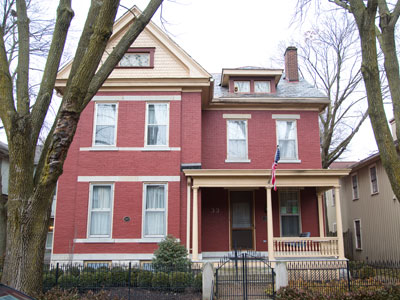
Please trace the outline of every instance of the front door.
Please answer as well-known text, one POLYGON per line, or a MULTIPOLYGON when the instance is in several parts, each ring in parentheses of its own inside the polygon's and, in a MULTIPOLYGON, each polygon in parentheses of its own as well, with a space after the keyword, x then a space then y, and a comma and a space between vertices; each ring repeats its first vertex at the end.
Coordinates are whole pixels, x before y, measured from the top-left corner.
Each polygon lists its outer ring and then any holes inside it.
POLYGON ((230 196, 231 236, 231 249, 254 249, 254 228, 253 205, 253 191, 230 191, 230 196))

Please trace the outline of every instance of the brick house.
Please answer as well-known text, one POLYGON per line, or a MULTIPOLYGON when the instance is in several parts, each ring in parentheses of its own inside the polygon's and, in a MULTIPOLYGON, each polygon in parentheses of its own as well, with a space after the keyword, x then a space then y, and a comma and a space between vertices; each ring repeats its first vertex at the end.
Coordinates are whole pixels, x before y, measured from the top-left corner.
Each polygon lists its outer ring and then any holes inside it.
MULTIPOLYGON (((236 248, 258 250, 273 259, 296 257, 343 257, 343 237, 325 237, 322 192, 333 187, 338 191, 340 177, 348 174, 348 170, 322 170, 320 157, 318 115, 326 106, 329 100, 298 76, 296 48, 287 48, 285 70, 249 67, 233 69, 223 69, 221 74, 210 74, 205 70, 154 24, 150 23, 140 35, 83 113, 58 185, 52 262, 117 261, 149 261, 158 243, 168 234, 175 236, 188 248, 193 261, 213 260, 236 248), (271 184, 271 168, 278 145, 281 157, 276 175, 277 191, 271 184)), ((112 49, 132 21, 132 14, 125 14, 116 23, 108 47, 112 49)), ((56 84, 59 94, 63 92, 71 65, 66 65, 59 73, 56 84)), ((135 14, 141 13, 134 7, 135 14)))

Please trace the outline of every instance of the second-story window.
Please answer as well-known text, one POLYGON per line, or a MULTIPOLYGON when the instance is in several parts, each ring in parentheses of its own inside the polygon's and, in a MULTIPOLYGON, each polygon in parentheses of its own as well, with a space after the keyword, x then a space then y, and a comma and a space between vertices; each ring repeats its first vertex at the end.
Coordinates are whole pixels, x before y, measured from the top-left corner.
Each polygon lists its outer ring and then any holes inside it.
POLYGON ((357 174, 355 174, 351 176, 352 182, 352 188, 353 194, 352 192, 353 197, 353 201, 354 200, 359 198, 358 185, 358 181, 357 174))
POLYGON ((376 166, 371 166, 369 170, 370 170, 370 174, 371 190, 371 194, 375 194, 378 193, 378 184, 377 179, 376 166))
POLYGON ((169 112, 168 114, 169 106, 167 103, 147 103, 147 121, 146 132, 147 130, 146 137, 146 145, 151 146, 168 146, 168 134, 169 112))
POLYGON ((280 148, 280 152, 281 160, 298 160, 297 145, 297 135, 296 120, 276 120, 277 130, 277 141, 280 148))
POLYGON ((248 159, 247 130, 247 120, 227 120, 227 159, 235 161, 246 160, 248 159))
POLYGON ((115 145, 116 136, 117 104, 107 103, 97 103, 96 106, 95 130, 94 135, 94 145, 99 146, 106 146, 115 145))

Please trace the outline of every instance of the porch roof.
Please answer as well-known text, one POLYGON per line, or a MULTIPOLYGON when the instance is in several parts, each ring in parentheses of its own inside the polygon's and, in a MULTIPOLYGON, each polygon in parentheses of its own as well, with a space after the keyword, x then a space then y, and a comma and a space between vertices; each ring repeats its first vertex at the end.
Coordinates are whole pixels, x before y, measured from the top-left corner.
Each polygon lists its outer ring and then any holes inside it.
MULTIPOLYGON (((185 169, 183 171, 186 177, 191 178, 194 187, 268 187, 272 186, 270 182, 271 176, 271 169, 196 169, 185 169)), ((290 187, 317 187, 320 191, 340 186, 339 179, 344 176, 348 175, 351 170, 347 169, 278 169, 276 172, 276 186, 281 188, 290 187)))

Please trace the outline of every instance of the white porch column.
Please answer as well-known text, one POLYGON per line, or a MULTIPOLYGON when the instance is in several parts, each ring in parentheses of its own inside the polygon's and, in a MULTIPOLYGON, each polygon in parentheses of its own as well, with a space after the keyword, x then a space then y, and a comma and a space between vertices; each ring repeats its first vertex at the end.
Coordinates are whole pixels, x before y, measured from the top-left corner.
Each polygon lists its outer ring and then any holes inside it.
POLYGON ((267 231, 268 251, 268 257, 270 261, 275 259, 274 258, 273 235, 273 223, 272 206, 271 187, 267 186, 266 189, 267 212, 267 231))
POLYGON ((193 220, 192 231, 193 229, 192 236, 192 260, 197 261, 198 259, 198 187, 193 187, 193 220))
POLYGON ((190 251, 190 230, 191 212, 191 179, 189 176, 187 179, 187 218, 186 223, 187 221, 186 236, 186 248, 188 252, 189 255, 190 251))
POLYGON ((339 187, 335 187, 336 211, 336 217, 337 231, 339 254, 339 259, 343 259, 345 258, 344 253, 343 231, 342 223, 341 208, 340 194, 339 187))
POLYGON ((318 209, 319 223, 319 227, 320 237, 324 237, 325 235, 324 228, 324 224, 323 207, 323 194, 322 192, 318 192, 317 196, 318 198, 318 209))

